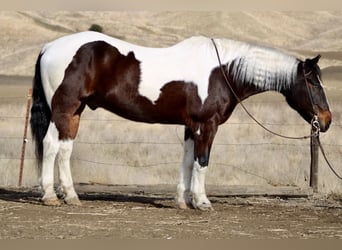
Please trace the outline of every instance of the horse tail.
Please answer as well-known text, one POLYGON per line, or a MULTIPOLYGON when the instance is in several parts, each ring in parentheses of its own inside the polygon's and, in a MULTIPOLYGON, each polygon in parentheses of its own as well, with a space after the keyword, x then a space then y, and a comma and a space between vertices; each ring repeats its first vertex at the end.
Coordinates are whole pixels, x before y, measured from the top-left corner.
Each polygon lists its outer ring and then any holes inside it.
POLYGON ((41 75, 41 59, 44 53, 40 53, 37 59, 35 67, 35 74, 33 80, 33 90, 32 95, 33 101, 31 109, 31 117, 30 122, 32 137, 35 142, 35 151, 36 157, 38 161, 38 167, 41 168, 43 157, 43 140, 46 135, 50 123, 51 117, 51 111, 47 102, 43 86, 41 75))

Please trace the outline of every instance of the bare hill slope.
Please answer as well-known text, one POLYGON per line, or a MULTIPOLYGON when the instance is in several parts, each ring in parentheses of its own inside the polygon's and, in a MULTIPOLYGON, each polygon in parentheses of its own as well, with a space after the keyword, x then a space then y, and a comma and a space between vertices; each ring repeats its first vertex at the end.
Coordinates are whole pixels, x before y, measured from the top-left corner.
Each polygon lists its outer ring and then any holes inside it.
POLYGON ((342 61, 331 53, 342 51, 342 12, 297 12, 256 11, 258 12, 0 12, 0 74, 9 75, 32 75, 35 60, 42 46, 46 43, 58 37, 71 33, 86 30, 94 23, 101 25, 105 33, 136 43, 147 46, 168 46, 187 37, 200 34, 208 36, 232 38, 280 48, 302 57, 313 54, 325 52, 325 56, 321 63, 323 67, 342 65, 342 61))

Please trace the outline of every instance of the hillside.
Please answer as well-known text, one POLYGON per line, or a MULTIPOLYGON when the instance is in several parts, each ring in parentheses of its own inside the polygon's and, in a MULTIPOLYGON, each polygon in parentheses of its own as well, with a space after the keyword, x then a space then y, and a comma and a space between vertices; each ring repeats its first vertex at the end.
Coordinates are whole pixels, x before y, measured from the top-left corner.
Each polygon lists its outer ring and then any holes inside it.
POLYGON ((171 45, 187 37, 198 34, 216 37, 223 37, 247 41, 260 44, 277 47, 290 52, 301 58, 319 53, 323 53, 322 67, 333 67, 338 70, 342 65, 342 12, 297 12, 258 11, 256 12, 0 12, 0 75, 32 75, 35 60, 40 50, 44 44, 58 37, 71 33, 86 30, 94 23, 101 25, 106 33, 134 43, 154 47, 171 45))

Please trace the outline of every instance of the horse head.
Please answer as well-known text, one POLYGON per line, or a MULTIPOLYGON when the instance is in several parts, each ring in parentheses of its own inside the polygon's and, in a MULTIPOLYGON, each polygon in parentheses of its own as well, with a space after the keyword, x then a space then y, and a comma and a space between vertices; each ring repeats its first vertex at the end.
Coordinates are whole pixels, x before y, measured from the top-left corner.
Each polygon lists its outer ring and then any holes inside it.
POLYGON ((324 132, 327 131, 331 123, 332 116, 329 108, 329 104, 323 87, 321 77, 321 72, 318 63, 320 56, 319 55, 312 59, 307 59, 303 62, 302 60, 298 65, 298 71, 297 78, 295 82, 284 94, 289 105, 297 111, 306 121, 310 123, 316 114, 320 125, 320 131, 324 132))

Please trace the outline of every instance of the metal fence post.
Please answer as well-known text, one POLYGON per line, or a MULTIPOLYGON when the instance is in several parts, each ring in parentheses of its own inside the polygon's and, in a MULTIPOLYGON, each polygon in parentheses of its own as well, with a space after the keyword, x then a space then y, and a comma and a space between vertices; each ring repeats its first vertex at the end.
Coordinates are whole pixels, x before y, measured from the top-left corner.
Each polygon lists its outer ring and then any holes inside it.
POLYGON ((318 144, 319 133, 315 134, 314 132, 312 137, 311 135, 310 143, 311 155, 310 178, 310 187, 312 187, 314 192, 317 193, 318 191, 318 163, 319 159, 318 155, 319 151, 319 142, 318 144))

